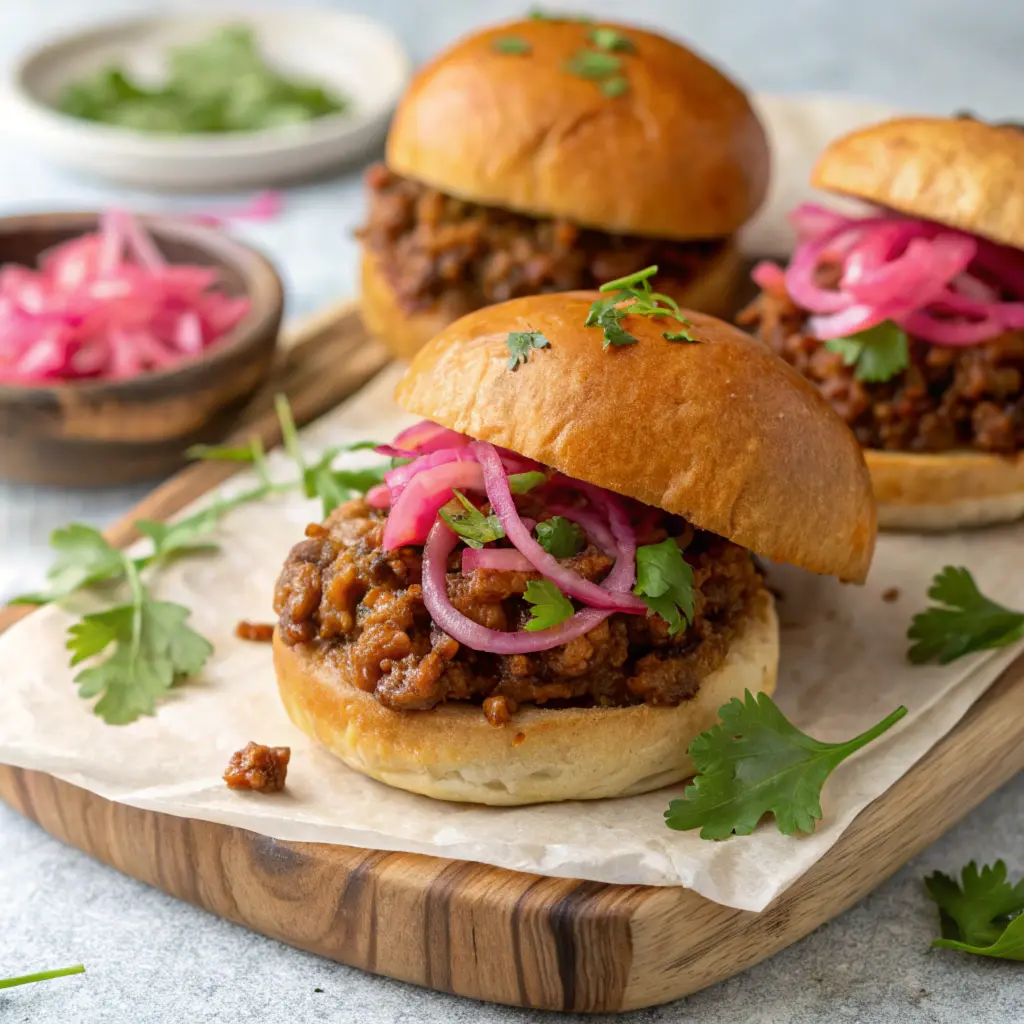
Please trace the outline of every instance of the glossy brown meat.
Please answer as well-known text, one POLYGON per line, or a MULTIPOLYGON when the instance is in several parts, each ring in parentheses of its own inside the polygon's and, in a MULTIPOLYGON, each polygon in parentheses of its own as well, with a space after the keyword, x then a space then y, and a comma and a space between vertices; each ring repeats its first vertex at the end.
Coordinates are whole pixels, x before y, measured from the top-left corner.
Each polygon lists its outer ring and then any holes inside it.
POLYGON ((250 742, 245 747, 233 754, 223 777, 229 788, 250 790, 265 793, 279 792, 284 789, 291 752, 289 747, 270 747, 250 742))

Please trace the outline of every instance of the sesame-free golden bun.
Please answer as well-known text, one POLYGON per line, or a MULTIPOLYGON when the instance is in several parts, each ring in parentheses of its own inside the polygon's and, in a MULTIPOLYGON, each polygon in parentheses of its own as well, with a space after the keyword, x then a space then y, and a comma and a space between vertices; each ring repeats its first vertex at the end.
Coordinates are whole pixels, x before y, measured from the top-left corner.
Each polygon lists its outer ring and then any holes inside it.
POLYGON ((694 766, 687 752, 691 740, 717 723, 719 707, 747 691, 773 693, 779 657, 779 631, 771 594, 762 590, 733 640, 724 663, 702 681, 696 696, 678 705, 547 709, 542 706, 523 706, 504 728, 491 726, 478 705, 456 700, 425 711, 396 711, 382 706, 372 694, 359 689, 345 671, 344 663, 314 645, 288 646, 275 634, 273 654, 280 695, 292 723, 354 770, 392 786, 438 799, 496 805, 513 805, 634 795, 674 783, 693 774, 694 766))
POLYGON ((531 19, 496 26, 463 38, 419 71, 400 101, 387 139, 386 162, 391 170, 465 200, 543 218, 559 217, 606 232, 687 240, 723 237, 733 234, 758 210, 766 195, 769 176, 769 151, 765 133, 744 92, 721 72, 682 45, 647 30, 599 22, 622 33, 633 49, 606 55, 619 58, 626 91, 614 97, 605 94, 599 81, 572 73, 566 66, 580 51, 594 49, 587 37, 594 26, 571 20, 531 19), (530 50, 522 55, 499 52, 500 39, 520 39, 530 50))
MULTIPOLYGON (((458 317, 439 303, 412 313, 404 312, 392 287, 382 269, 380 260, 364 246, 361 269, 362 299, 360 309, 366 326, 399 359, 410 360, 421 347, 458 317)), ((684 282, 673 279, 667 275, 659 275, 657 281, 659 290, 671 296, 682 305, 724 317, 732 313, 733 297, 744 270, 742 256, 734 242, 729 241, 707 258, 697 274, 690 280, 684 282)))
POLYGON ((1019 249, 1024 249, 1024 131, 1013 127, 992 125, 969 118, 915 118, 895 119, 860 129, 832 142, 819 157, 810 180, 815 187, 848 195, 910 216, 930 220, 1019 249))
POLYGON ((672 320, 630 315, 621 322, 639 343, 603 350, 601 328, 583 326, 596 292, 574 292, 518 299, 470 313, 446 329, 419 352, 395 392, 403 409, 471 436, 500 445, 572 476, 675 514, 767 558, 858 583, 864 580, 870 564, 876 536, 876 509, 867 468, 857 440, 815 388, 765 346, 734 327, 706 315, 684 310, 698 343, 668 342, 662 335, 677 326, 672 320), (540 331, 550 346, 532 350, 526 363, 509 371, 508 333, 540 331))

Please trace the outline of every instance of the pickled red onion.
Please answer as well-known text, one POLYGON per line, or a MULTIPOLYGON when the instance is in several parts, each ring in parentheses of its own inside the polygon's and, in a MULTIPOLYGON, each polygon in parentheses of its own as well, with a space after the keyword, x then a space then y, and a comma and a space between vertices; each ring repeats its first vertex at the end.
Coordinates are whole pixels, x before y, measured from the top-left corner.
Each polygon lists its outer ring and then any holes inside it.
POLYGON ((385 527, 382 539, 382 550, 389 551, 403 546, 423 544, 442 506, 453 498, 453 489, 483 491, 484 483, 480 465, 474 461, 456 461, 442 464, 419 473, 404 487, 400 495, 395 497, 385 527))
POLYGON ((443 449, 467 446, 473 440, 465 435, 448 429, 428 420, 423 420, 399 433, 392 441, 392 446, 398 449, 414 450, 421 454, 428 453, 443 449))
POLYGON ((513 548, 487 548, 481 549, 465 548, 462 554, 462 572, 466 573, 481 569, 532 573, 536 571, 531 563, 519 552, 513 548))

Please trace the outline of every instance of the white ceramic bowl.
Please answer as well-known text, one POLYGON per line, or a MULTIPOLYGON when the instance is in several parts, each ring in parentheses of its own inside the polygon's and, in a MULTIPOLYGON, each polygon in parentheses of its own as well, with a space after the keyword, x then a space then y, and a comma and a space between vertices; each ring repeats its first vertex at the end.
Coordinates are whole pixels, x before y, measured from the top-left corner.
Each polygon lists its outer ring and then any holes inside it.
POLYGON ((402 45, 388 29, 364 17, 325 10, 304 10, 225 14, 207 18, 188 15, 121 20, 71 34, 32 50, 17 63, 7 84, 6 105, 9 125, 58 163, 124 184, 161 189, 188 190, 252 187, 313 175, 359 157, 381 142, 393 107, 408 78, 411 66, 402 45), (303 124, 250 133, 180 136, 158 136, 77 119, 58 112, 54 107, 63 85, 110 64, 122 65, 149 81, 161 76, 162 58, 170 46, 201 41, 225 24, 244 24, 252 29, 267 62, 285 72, 333 87, 352 100, 351 113, 331 115, 303 124))

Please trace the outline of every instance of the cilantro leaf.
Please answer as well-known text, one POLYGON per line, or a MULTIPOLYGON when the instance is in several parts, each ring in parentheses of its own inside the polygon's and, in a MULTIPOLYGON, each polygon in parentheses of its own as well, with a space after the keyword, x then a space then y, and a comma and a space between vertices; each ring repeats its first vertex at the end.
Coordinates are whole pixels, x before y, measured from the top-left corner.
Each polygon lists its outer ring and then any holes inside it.
POLYGON ((1024 908, 1024 878, 1014 886, 1007 881, 1007 869, 1003 860, 979 869, 973 860, 962 870, 960 883, 941 872, 936 872, 925 879, 926 888, 939 907, 942 938, 933 941, 933 947, 951 948, 974 954, 1012 960, 1024 960, 1024 917, 1020 916, 1024 908))
POLYGON ((1024 614, 1000 605, 982 595, 967 568, 946 566, 934 578, 927 595, 937 603, 915 616, 907 633, 908 639, 915 641, 908 651, 908 659, 916 665, 934 660, 946 664, 972 652, 1005 646, 1024 638, 1024 614))
POLYGON ((165 523, 149 520, 139 520, 135 522, 135 528, 154 542, 154 558, 164 558, 176 554, 195 553, 217 550, 217 545, 209 542, 199 542, 198 538, 212 531, 220 517, 220 511, 215 504, 196 515, 175 523, 165 523))
POLYGON ((547 476, 544 472, 532 471, 516 474, 512 474, 508 476, 508 481, 510 489, 513 494, 524 494, 546 482, 547 476))
POLYGON ((569 558, 581 551, 585 545, 585 538, 582 529, 574 522, 562 516, 555 516, 548 520, 537 523, 535 530, 537 540, 545 551, 556 558, 569 558))
POLYGON ((886 382, 909 366, 909 347, 906 333, 893 322, 887 320, 848 337, 826 341, 826 347, 831 351, 840 354, 846 366, 855 366, 854 375, 856 379, 866 382, 886 382))
POLYGON ((755 696, 748 690, 743 700, 734 698, 719 710, 720 723, 697 737, 688 748, 698 772, 680 800, 672 800, 665 814, 667 827, 678 830, 701 829, 701 839, 724 839, 732 835, 750 835, 764 814, 773 813, 780 833, 813 832, 815 821, 821 818, 820 794, 827 777, 839 763, 886 731, 907 712, 903 706, 861 735, 841 743, 824 743, 807 736, 791 724, 765 692, 755 696))
POLYGON ((121 552, 110 545, 99 531, 90 526, 74 523, 52 532, 50 542, 57 555, 47 575, 49 586, 47 591, 22 595, 12 599, 11 604, 45 604, 62 599, 82 587, 105 581, 112 582, 124 577, 124 561, 121 552))
POLYGON ((27 984, 35 983, 73 975, 85 973, 85 965, 79 964, 74 966, 66 968, 41 972, 35 974, 9 978, 0 980, 0 989, 5 989, 27 984))
POLYGON ((469 547, 479 549, 485 544, 505 537, 505 531, 496 515, 485 516, 460 491, 453 489, 453 493, 466 511, 459 513, 454 513, 442 508, 439 514, 445 522, 469 547))
POLYGON ((651 288, 650 279, 658 270, 656 264, 630 275, 604 283, 599 289, 602 295, 591 304, 583 326, 602 328, 604 338, 603 346, 606 350, 611 345, 628 345, 637 343, 638 339, 621 328, 621 321, 627 316, 667 317, 676 320, 684 329, 674 332, 664 332, 665 340, 699 342, 689 333, 690 321, 681 315, 678 303, 668 295, 656 292, 651 288))
POLYGON ((307 498, 320 497, 322 505, 322 512, 324 519, 341 504, 363 495, 372 487, 382 482, 389 465, 356 469, 333 469, 333 461, 343 452, 363 449, 377 446, 370 442, 360 442, 356 445, 331 447, 322 452, 317 462, 302 469, 303 492, 307 498))
POLYGON ((611 98, 616 98, 621 96, 628 92, 628 80, 623 76, 615 76, 601 81, 601 90, 604 96, 611 98))
POLYGON ((223 461, 247 463, 254 463, 256 455, 252 445, 231 447, 197 444, 187 449, 186 456, 189 460, 206 461, 223 461))
POLYGON ((528 17, 534 20, 557 21, 572 22, 585 24, 589 24, 593 22, 593 18, 587 15, 578 15, 566 12, 560 13, 547 11, 537 6, 533 6, 528 12, 528 17))
POLYGON ((524 596, 525 600, 531 605, 531 619, 524 625, 527 631, 538 631, 556 626, 570 618, 576 612, 571 602, 551 580, 529 580, 524 596))
POLYGON ((692 568, 684 558, 678 545, 672 537, 658 544, 642 546, 637 549, 637 582, 633 593, 643 598, 651 613, 658 614, 669 623, 669 634, 674 636, 693 620, 695 610, 694 577, 692 568))
POLYGON ((691 334, 689 329, 692 325, 689 321, 682 318, 677 318, 679 322, 685 325, 683 329, 673 332, 664 332, 662 337, 671 342, 699 343, 699 339, 696 338, 691 334))
POLYGON ((581 49, 566 62, 565 69, 570 73, 579 77, 589 79, 601 79, 616 73, 620 70, 622 63, 621 59, 613 54, 599 50, 581 49))
POLYGON ((601 327, 604 337, 602 348, 606 349, 610 346, 623 346, 637 344, 639 340, 621 327, 621 322, 630 312, 629 308, 612 306, 604 310, 597 318, 597 326, 601 327))
POLYGON ((532 48, 528 42, 521 37, 512 35, 495 38, 492 42, 492 49, 499 53, 517 55, 526 55, 532 53, 532 48))
POLYGON ((506 339, 506 345, 510 354, 508 369, 512 372, 528 361, 531 350, 549 347, 550 343, 540 332, 532 331, 528 332, 510 332, 506 339))
POLYGON ((597 49, 606 51, 633 52, 635 47, 631 40, 614 29, 609 27, 593 27, 588 34, 588 39, 597 49))

